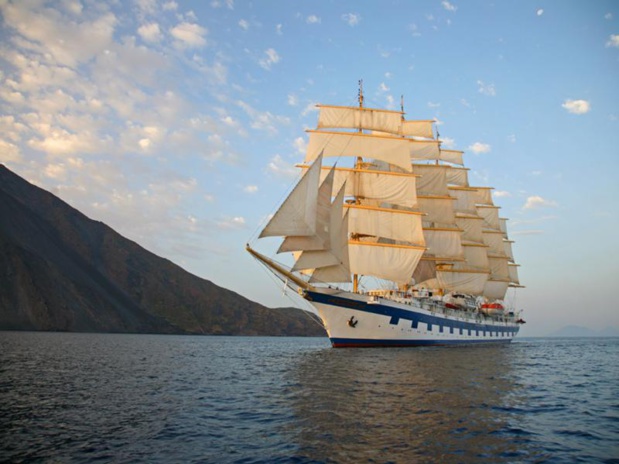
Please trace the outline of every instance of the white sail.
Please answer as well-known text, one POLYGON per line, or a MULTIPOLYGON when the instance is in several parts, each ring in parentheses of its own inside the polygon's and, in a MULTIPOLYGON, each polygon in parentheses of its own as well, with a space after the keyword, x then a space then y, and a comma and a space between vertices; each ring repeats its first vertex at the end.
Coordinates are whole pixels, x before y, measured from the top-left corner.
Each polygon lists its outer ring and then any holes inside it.
POLYGON ((349 240, 350 263, 351 271, 355 274, 372 276, 393 281, 399 283, 408 283, 425 249, 424 247, 396 245, 392 244, 386 244, 349 240))
POLYGON ((436 140, 430 141, 415 140, 405 139, 401 140, 406 140, 409 144, 410 157, 414 160, 435 160, 440 159, 440 142, 436 140))
POLYGON ((424 228, 423 233, 427 249, 426 254, 445 259, 463 259, 464 255, 461 240, 461 230, 457 229, 438 229, 424 228))
POLYGON ((457 227, 462 230, 462 240, 465 241, 479 244, 483 242, 482 228, 483 220, 480 216, 465 216, 457 214, 455 220, 457 227))
POLYGON ((514 284, 519 285, 520 283, 517 270, 519 265, 510 263, 508 265, 508 270, 510 283, 514 284))
POLYGON ((338 128, 361 129, 381 131, 393 134, 398 134, 401 132, 402 120, 402 112, 397 111, 373 109, 369 108, 317 105, 319 109, 318 128, 338 128))
POLYGON ((413 164, 413 172, 420 176, 417 180, 417 191, 419 195, 442 195, 444 196, 448 194, 446 171, 447 171, 448 167, 443 165, 421 164, 413 164))
POLYGON ((454 164, 463 165, 463 151, 441 149, 437 160, 448 162, 454 164))
POLYGON ((509 280, 508 262, 506 258, 502 257, 495 257, 489 256, 488 258, 492 280, 509 280))
POLYGON ((486 227, 495 230, 500 230, 500 223, 498 213, 499 207, 493 206, 478 205, 477 208, 478 213, 484 220, 486 227))
MULTIPOLYGON (((405 173, 380 171, 369 169, 335 168, 323 167, 321 174, 321 180, 333 168, 334 176, 333 190, 338 191, 346 182, 346 196, 351 196, 362 199, 374 200, 380 203, 385 203, 410 208, 417 207, 416 175, 405 173)), ((307 166, 300 167, 308 170, 307 166)))
POLYGON ((491 193, 494 188, 488 187, 473 187, 476 191, 475 203, 485 205, 494 206, 491 193))
POLYGON ((504 250, 505 255, 508 257, 509 261, 514 262, 514 258, 513 254, 512 245, 513 241, 508 240, 504 240, 503 242, 504 250))
POLYGON ((449 166, 451 168, 446 170, 446 180, 449 185, 454 185, 458 186, 465 187, 469 186, 468 179, 468 168, 461 168, 449 166))
POLYGON ((482 233, 482 236, 484 244, 488 245, 489 249, 488 250, 489 254, 499 256, 505 256, 504 240, 501 232, 488 230, 484 230, 482 233))
POLYGON ((353 204, 349 205, 345 205, 349 210, 349 232, 356 234, 368 235, 390 239, 398 241, 403 241, 420 246, 424 246, 424 236, 422 230, 421 213, 416 212, 366 206, 353 204))
POLYGON ((455 263, 453 268, 460 269, 458 268, 489 272, 489 261, 487 253, 487 247, 483 245, 467 244, 463 244, 463 250, 465 258, 465 263, 455 263))
POLYGON ((465 187, 453 187, 453 186, 449 188, 449 194, 456 199, 454 206, 454 210, 458 213, 463 213, 469 215, 477 215, 476 200, 477 190, 465 187))
POLYGON ((434 121, 430 120, 406 120, 402 121, 401 128, 401 134, 405 136, 419 137, 428 138, 433 138, 433 125, 434 121))
POLYGON ((453 207, 453 198, 448 196, 444 197, 436 196, 418 196, 419 209, 426 214, 423 220, 424 222, 447 225, 450 224, 455 224, 455 217, 453 207))
POLYGON ((484 287, 488 278, 488 273, 485 272, 462 270, 444 268, 437 270, 437 280, 441 288, 442 288, 450 292, 460 292, 472 295, 482 295, 484 291, 484 287))
POLYGON ((358 133, 308 130, 310 136, 305 161, 311 162, 324 152, 323 157, 361 157, 378 159, 395 165, 408 172, 412 171, 410 159, 410 140, 398 137, 380 136, 358 133))
POLYGON ((491 300, 503 300, 505 297, 509 283, 508 281, 497 281, 489 280, 485 283, 483 292, 484 296, 491 300))
POLYGON ((315 234, 316 230, 316 222, 318 202, 317 203, 320 171, 322 160, 322 156, 319 155, 314 163, 303 176, 270 220, 262 231, 259 237, 276 236, 311 236, 315 234))
POLYGON ((291 251, 314 250, 329 248, 329 229, 331 206, 331 197, 333 188, 334 170, 330 169, 327 176, 322 180, 318 191, 316 215, 316 234, 308 236, 297 236, 291 235, 286 237, 279 248, 278 253, 291 251))
POLYGON ((328 230, 329 240, 325 242, 328 243, 328 247, 322 250, 312 250, 304 251, 299 255, 292 269, 295 270, 303 270, 334 266, 340 266, 348 267, 346 253, 346 242, 348 233, 347 222, 343 221, 343 203, 345 186, 342 186, 331 206, 329 213, 329 223, 328 230))
POLYGON ((507 229, 507 218, 499 218, 499 229, 503 234, 503 235, 506 240, 508 238, 507 229))

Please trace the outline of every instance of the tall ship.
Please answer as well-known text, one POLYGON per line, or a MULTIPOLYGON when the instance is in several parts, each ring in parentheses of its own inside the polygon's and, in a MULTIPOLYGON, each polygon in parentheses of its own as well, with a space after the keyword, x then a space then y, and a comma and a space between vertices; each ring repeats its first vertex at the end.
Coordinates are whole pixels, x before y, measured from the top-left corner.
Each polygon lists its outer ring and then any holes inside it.
POLYGON ((357 106, 318 105, 319 115, 316 129, 308 130, 309 141, 304 162, 298 165, 302 173, 298 182, 261 231, 258 238, 279 237, 283 239, 273 257, 259 252, 248 243, 245 249, 314 307, 334 347, 403 346, 490 343, 508 343, 516 336, 523 321, 519 313, 507 305, 505 296, 509 288, 520 286, 506 224, 492 198, 492 187, 470 186, 461 151, 443 148, 433 120, 405 120, 404 111, 365 108, 361 86, 357 106))

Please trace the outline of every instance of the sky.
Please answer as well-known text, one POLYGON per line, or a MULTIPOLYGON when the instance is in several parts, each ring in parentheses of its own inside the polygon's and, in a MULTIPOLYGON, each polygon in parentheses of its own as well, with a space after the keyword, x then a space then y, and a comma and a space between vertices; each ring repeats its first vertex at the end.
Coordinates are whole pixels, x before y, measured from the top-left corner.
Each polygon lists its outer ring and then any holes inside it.
POLYGON ((619 276, 619 205, 619 2, 599 0, 350 1, 224 0, 202 1, 0 0, 0 162, 27 180, 50 191, 91 218, 106 223, 121 234, 192 273, 270 307, 302 303, 282 290, 244 249, 293 184, 308 140, 305 130, 316 126, 316 104, 357 105, 358 81, 362 78, 366 106, 399 110, 402 98, 407 119, 435 119, 445 146, 463 150, 471 184, 491 186, 502 217, 506 218, 522 285, 510 299, 528 322, 520 334, 539 337, 567 325, 580 325, 598 330, 619 325, 619 312, 614 289, 619 276))

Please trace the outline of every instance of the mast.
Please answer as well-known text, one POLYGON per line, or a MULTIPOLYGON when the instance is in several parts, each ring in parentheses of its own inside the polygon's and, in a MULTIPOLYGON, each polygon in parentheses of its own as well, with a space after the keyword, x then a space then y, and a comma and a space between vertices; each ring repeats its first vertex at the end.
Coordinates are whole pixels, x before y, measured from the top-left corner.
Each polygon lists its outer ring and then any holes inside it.
MULTIPOLYGON (((363 81, 361 78, 358 83, 359 83, 358 100, 359 105, 359 109, 363 109, 363 103, 364 99, 363 92, 363 81)), ((354 273, 353 276, 353 292, 358 293, 359 278, 358 274, 354 273)), ((363 160, 360 156, 356 158, 355 169, 360 169, 363 164, 363 160)), ((355 203, 360 205, 360 201, 358 197, 355 197, 355 203)), ((362 128, 360 124, 358 131, 360 133, 362 133, 362 128)))

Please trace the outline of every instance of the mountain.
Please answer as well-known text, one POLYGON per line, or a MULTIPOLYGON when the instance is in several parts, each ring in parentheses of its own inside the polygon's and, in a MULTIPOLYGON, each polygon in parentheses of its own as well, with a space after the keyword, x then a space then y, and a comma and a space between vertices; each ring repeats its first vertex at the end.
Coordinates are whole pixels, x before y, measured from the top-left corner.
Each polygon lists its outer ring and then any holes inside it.
POLYGON ((52 194, 31 184, 0 164, 0 330, 32 330, 100 332, 220 334, 239 335, 325 335, 324 329, 311 321, 308 313, 295 308, 267 308, 236 293, 193 275, 166 259, 157 256, 134 242, 123 237, 105 224, 90 219, 52 194))
POLYGON ((615 337, 619 336, 619 329, 611 327, 598 331, 586 327, 580 326, 568 325, 548 335, 550 337, 615 337))

